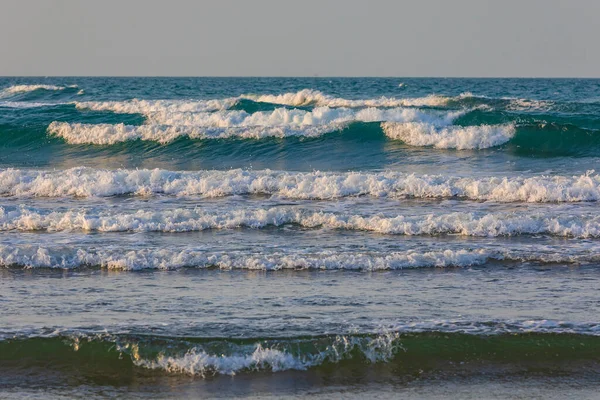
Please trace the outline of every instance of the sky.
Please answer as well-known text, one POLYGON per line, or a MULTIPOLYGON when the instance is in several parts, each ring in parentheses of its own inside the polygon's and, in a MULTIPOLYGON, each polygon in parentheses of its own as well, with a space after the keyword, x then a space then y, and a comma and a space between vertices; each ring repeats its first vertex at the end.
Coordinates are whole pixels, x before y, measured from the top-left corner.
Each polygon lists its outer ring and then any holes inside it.
POLYGON ((240 0, 0 0, 0 75, 73 76, 354 76, 496 77, 600 77, 600 0, 592 0, 240 0))

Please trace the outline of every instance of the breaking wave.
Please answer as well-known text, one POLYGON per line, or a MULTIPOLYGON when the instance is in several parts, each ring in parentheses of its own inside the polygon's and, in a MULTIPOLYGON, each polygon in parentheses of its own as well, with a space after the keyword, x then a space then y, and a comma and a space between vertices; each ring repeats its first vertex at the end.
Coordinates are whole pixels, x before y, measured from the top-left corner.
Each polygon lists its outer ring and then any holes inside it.
POLYGON ((298 92, 275 95, 244 95, 240 97, 258 102, 277 104, 293 106, 316 106, 339 107, 357 108, 366 107, 406 107, 413 106, 417 107, 422 106, 443 106, 447 105, 451 98, 445 96, 431 95, 419 98, 402 98, 402 99, 383 97, 374 99, 362 99, 354 100, 334 97, 323 93, 317 90, 305 89, 298 92))
POLYGON ((64 139, 71 144, 84 144, 107 145, 134 140, 153 141, 164 144, 183 138, 196 139, 226 139, 230 138, 251 139, 297 137, 316 137, 342 129, 347 125, 341 123, 334 123, 312 126, 260 126, 242 127, 238 126, 230 127, 208 127, 184 125, 142 125, 138 126, 121 124, 86 124, 53 122, 48 128, 48 132, 53 135, 64 139))
POLYGON ((40 212, 34 209, 21 208, 11 209, 0 207, 0 231, 72 231, 76 230, 106 232, 138 231, 179 232, 199 231, 213 229, 261 228, 293 224, 308 228, 354 230, 397 235, 429 235, 452 234, 487 237, 542 234, 566 237, 589 238, 600 237, 600 217, 593 215, 566 215, 547 213, 540 214, 524 213, 492 213, 479 215, 474 213, 456 212, 445 214, 381 216, 346 215, 327 212, 317 212, 295 207, 277 207, 256 210, 238 209, 215 212, 207 212, 200 209, 178 208, 166 211, 147 211, 141 210, 131 213, 95 213, 90 211, 40 212))
POLYGON ((294 109, 277 109, 271 112, 258 112, 251 114, 244 111, 228 111, 208 113, 153 113, 147 115, 147 124, 138 126, 119 124, 88 124, 53 122, 48 128, 48 133, 61 137, 71 144, 111 144, 131 140, 148 140, 166 143, 181 137, 188 137, 194 139, 225 138, 254 138, 298 136, 312 137, 338 130, 353 122, 405 121, 425 121, 436 126, 449 124, 464 112, 438 113, 428 113, 414 109, 382 109, 370 108, 358 110, 323 107, 309 111, 294 109))
POLYGON ((507 142, 513 138, 516 132, 515 126, 510 124, 506 125, 491 125, 469 126, 464 127, 460 126, 452 126, 439 128, 434 125, 420 122, 398 123, 386 122, 382 124, 382 128, 385 134, 392 139, 398 139, 411 146, 431 146, 437 148, 450 149, 483 149, 498 146, 507 142))
POLYGON ((426 370, 457 372, 462 369, 469 372, 469 364, 477 371, 486 366, 486 374, 492 372, 494 367, 511 366, 512 371, 528 372, 532 366, 543 365, 546 372, 559 371, 568 363, 599 361, 598 324, 580 324, 549 320, 473 322, 445 320, 408 323, 393 327, 379 329, 379 333, 337 334, 305 337, 228 339, 222 338, 186 338, 128 334, 66 332, 40 336, 18 336, 0 341, 0 358, 4 374, 14 370, 33 373, 40 367, 58 370, 64 376, 78 375, 93 376, 105 374, 130 376, 148 369, 167 374, 179 374, 206 378, 218 375, 232 375, 264 371, 275 372, 294 370, 349 368, 354 372, 372 368, 372 364, 391 365, 396 374, 419 374, 426 370))
MULTIPOLYGON (((374 253, 338 253, 332 252, 310 253, 239 253, 233 252, 219 253, 190 249, 173 250, 169 249, 140 249, 136 250, 114 249, 49 248, 33 246, 25 247, 0 245, 0 266, 19 266, 29 268, 57 268, 68 269, 91 266, 117 270, 174 269, 189 267, 196 268, 205 268, 263 270, 304 269, 333 270, 363 270, 368 271, 431 267, 448 267, 453 266, 466 267, 483 264, 493 260, 523 259, 514 255, 482 250, 408 251, 382 254, 374 253)), ((574 262, 574 258, 563 257, 565 262, 574 262)))
POLYGON ((397 270, 412 268, 472 267, 494 262, 523 262, 565 264, 597 262, 600 257, 592 252, 572 254, 541 248, 536 251, 522 251, 479 249, 417 251, 413 250, 383 253, 379 252, 284 252, 280 253, 214 252, 192 248, 176 249, 134 249, 105 247, 96 249, 59 246, 55 247, 0 245, 0 266, 9 267, 74 269, 88 267, 97 267, 112 270, 134 271, 139 270, 170 270, 184 268, 216 268, 224 270, 262 270, 266 271, 289 270, 347 270, 370 271, 397 270))
POLYGON ((484 177, 457 177, 438 175, 417 175, 393 171, 369 173, 365 172, 349 172, 345 173, 325 172, 297 173, 265 170, 261 171, 242 170, 179 172, 156 169, 150 170, 109 170, 86 168, 74 168, 65 170, 45 171, 10 169, 0 169, 0 195, 22 197, 96 197, 123 195, 160 195, 218 197, 233 195, 261 194, 298 199, 332 199, 355 196, 437 198, 457 198, 506 202, 575 202, 600 200, 600 177, 592 171, 580 176, 484 177))
POLYGON ((117 113, 135 113, 146 114, 158 112, 204 112, 224 110, 234 107, 242 100, 249 100, 255 102, 297 107, 310 106, 338 108, 400 107, 445 106, 451 99, 450 97, 431 95, 420 98, 404 98, 400 99, 383 97, 374 99, 367 99, 353 100, 333 97, 316 90, 305 89, 294 93, 287 93, 279 95, 270 95, 248 94, 235 97, 220 99, 194 100, 146 100, 136 99, 121 101, 98 101, 76 102, 76 107, 80 109, 88 109, 98 111, 111 111, 117 113))

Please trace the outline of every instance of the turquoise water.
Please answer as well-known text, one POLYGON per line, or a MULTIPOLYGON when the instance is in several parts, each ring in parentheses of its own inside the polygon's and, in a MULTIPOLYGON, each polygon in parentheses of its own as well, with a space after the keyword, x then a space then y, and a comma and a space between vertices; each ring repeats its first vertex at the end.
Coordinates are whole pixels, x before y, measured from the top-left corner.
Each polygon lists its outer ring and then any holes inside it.
POLYGON ((576 389, 579 397, 594 398, 600 373, 600 331, 598 291, 600 174, 600 80, 540 79, 267 78, 0 78, 0 384, 5 397, 227 397, 236 396, 395 397, 435 398, 459 394, 463 397, 560 398, 576 389))

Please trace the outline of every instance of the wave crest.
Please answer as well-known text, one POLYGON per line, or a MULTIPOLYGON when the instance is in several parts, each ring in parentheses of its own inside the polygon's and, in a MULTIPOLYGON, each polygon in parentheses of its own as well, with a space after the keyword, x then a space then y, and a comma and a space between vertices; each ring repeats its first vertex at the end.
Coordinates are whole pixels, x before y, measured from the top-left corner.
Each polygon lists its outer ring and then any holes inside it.
POLYGON ((162 144, 166 144, 181 138, 198 139, 226 139, 230 138, 247 139, 260 139, 272 137, 276 138, 295 137, 315 137, 342 129, 347 125, 340 123, 333 123, 322 125, 301 127, 291 126, 265 126, 243 127, 207 127, 184 125, 142 125, 138 126, 121 124, 86 124, 54 122, 47 128, 50 134, 64 139, 71 144, 83 144, 110 145, 133 140, 154 141, 162 144))
POLYGON ((334 97, 323 93, 321 91, 309 89, 305 89, 297 92, 274 95, 242 95, 241 98, 252 100, 258 102, 287 105, 292 106, 316 106, 339 107, 355 108, 368 107, 400 107, 413 106, 417 107, 422 106, 443 106, 447 105, 451 98, 445 96, 431 95, 419 98, 402 98, 402 99, 383 97, 374 99, 362 99, 354 100, 334 97))
POLYGON ((412 146, 432 146, 436 148, 449 149, 483 149, 498 146, 507 142, 514 137, 516 130, 514 124, 500 125, 491 125, 469 126, 465 127, 459 126, 452 126, 439 128, 434 125, 425 123, 403 123, 385 122, 381 125, 385 134, 392 139, 402 140, 405 143, 412 146))

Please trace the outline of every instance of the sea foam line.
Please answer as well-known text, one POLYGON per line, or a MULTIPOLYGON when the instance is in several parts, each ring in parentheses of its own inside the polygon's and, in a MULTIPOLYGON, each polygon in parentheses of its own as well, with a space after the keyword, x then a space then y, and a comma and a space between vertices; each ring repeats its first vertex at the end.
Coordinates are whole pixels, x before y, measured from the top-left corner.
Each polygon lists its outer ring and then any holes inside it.
POLYGON ((0 169, 0 195, 20 197, 102 197, 120 195, 160 195, 218 197, 236 195, 262 194, 294 199, 316 199, 325 200, 366 195, 375 197, 456 198, 505 202, 575 202, 600 200, 600 176, 591 171, 579 176, 485 177, 458 177, 439 175, 418 175, 392 171, 372 173, 360 172, 315 172, 301 173, 265 170, 257 171, 236 169, 224 171, 215 170, 191 172, 179 172, 156 169, 125 170, 127 169, 107 170, 80 167, 63 170, 38 171, 34 170, 0 169))
POLYGON ((314 211, 297 207, 275 207, 264 209, 231 209, 217 212, 194 209, 177 208, 163 211, 149 211, 141 210, 125 213, 111 213, 74 210, 70 211, 46 213, 23 207, 11 210, 0 206, 0 231, 80 231, 117 232, 129 231, 146 232, 185 232, 212 229, 231 229, 244 228, 259 229, 271 226, 280 226, 292 224, 308 228, 352 230, 398 235, 426 235, 455 234, 469 236, 489 237, 540 234, 552 235, 564 237, 591 238, 600 237, 600 215, 570 215, 546 213, 535 214, 527 213, 492 213, 482 214, 459 212, 443 214, 383 216, 379 215, 371 216, 314 211))
POLYGON ((582 263, 598 261, 599 257, 592 252, 568 254, 541 247, 538 252, 532 251, 477 249, 413 250, 390 252, 339 252, 327 251, 310 253, 306 252, 255 253, 243 252, 217 252, 191 248, 175 249, 169 248, 145 249, 136 249, 101 247, 97 249, 59 246, 55 247, 11 245, 0 245, 0 266, 17 266, 27 268, 49 268, 70 269, 84 267, 98 267, 113 270, 140 270, 151 269, 168 270, 184 268, 218 268, 224 270, 262 270, 271 271, 293 269, 376 271, 381 270, 398 270, 410 268, 472 267, 495 261, 537 262, 544 263, 582 263))
POLYGON ((445 96, 431 95, 419 98, 393 98, 383 97, 372 99, 360 99, 354 100, 334 97, 323 93, 321 91, 309 89, 305 89, 298 92, 275 95, 264 94, 262 95, 242 95, 241 98, 252 100, 258 102, 287 105, 292 106, 312 106, 343 107, 353 108, 370 107, 402 107, 413 106, 417 107, 422 106, 445 106, 452 98, 445 96))
POLYGON ((29 268, 56 268, 69 269, 87 266, 97 266, 108 269, 124 270, 197 268, 209 268, 214 267, 225 270, 237 269, 258 270, 302 269, 337 270, 391 270, 407 268, 438 267, 460 266, 465 267, 483 264, 490 260, 503 260, 509 257, 496 252, 484 250, 453 250, 389 252, 384 254, 372 253, 323 252, 313 253, 259 253, 213 252, 191 249, 114 249, 52 248, 33 246, 14 246, 0 245, 0 266, 21 266, 29 268))

